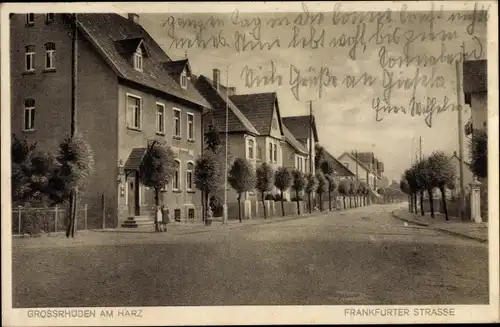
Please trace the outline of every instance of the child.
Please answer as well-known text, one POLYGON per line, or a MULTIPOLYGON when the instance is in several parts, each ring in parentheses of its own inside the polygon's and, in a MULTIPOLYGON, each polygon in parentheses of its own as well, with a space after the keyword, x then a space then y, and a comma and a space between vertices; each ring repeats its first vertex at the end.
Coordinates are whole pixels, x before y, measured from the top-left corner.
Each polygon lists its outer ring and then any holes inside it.
POLYGON ((170 214, 168 206, 163 205, 161 206, 162 218, 162 228, 165 233, 167 230, 167 224, 168 224, 170 219, 169 218, 169 214, 170 214))

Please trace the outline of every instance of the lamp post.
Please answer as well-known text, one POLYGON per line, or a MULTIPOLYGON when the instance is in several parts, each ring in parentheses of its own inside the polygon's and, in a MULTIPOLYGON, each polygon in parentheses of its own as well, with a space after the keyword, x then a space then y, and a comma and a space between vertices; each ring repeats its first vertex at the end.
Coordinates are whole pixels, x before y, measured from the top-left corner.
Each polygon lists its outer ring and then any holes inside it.
POLYGON ((226 106, 225 129, 225 163, 224 168, 225 166, 224 176, 225 174, 224 181, 224 194, 223 215, 223 224, 226 224, 228 220, 227 194, 227 190, 228 168, 228 109, 229 111, 228 104, 229 78, 229 64, 226 68, 226 91, 225 89, 226 97, 226 106))

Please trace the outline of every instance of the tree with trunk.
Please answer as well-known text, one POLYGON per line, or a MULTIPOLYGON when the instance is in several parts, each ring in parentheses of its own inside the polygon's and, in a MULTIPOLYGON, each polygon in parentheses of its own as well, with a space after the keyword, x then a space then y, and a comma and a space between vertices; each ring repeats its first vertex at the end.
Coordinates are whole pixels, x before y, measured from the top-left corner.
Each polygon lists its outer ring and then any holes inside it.
POLYGON ((359 183, 358 191, 358 195, 360 196, 362 201, 361 205, 364 206, 366 205, 365 201, 365 197, 368 186, 366 183, 366 182, 363 181, 359 183))
POLYGON ((305 190, 308 197, 309 211, 310 214, 312 211, 312 203, 311 198, 312 194, 316 192, 317 187, 318 183, 316 177, 311 173, 307 173, 306 176, 306 185, 305 190))
MULTIPOLYGON (((155 206, 157 209, 160 205, 160 192, 171 180, 175 170, 175 156, 170 146, 167 145, 165 141, 160 139, 149 142, 146 152, 139 167, 139 180, 141 184, 154 190, 155 206)), ((159 222, 155 218, 155 230, 159 233, 159 222)))
POLYGON ((329 203, 329 211, 332 211, 332 192, 333 194, 336 190, 338 186, 337 182, 333 174, 326 174, 325 177, 327 181, 327 187, 329 203))
MULTIPOLYGON (((351 180, 351 181, 349 189, 349 200, 351 208, 352 206, 352 197, 356 195, 357 194, 358 184, 359 186, 359 181, 355 180, 351 180)), ((356 207, 356 203, 354 203, 355 208, 356 207)))
POLYGON ((210 151, 213 153, 219 153, 220 149, 221 149, 222 143, 220 135, 220 131, 218 129, 215 125, 210 125, 207 132, 206 132, 204 136, 205 140, 205 150, 210 151))
POLYGON ((69 202, 69 206, 66 233, 66 237, 74 236, 76 216, 77 198, 77 189, 84 187, 87 180, 94 170, 94 155, 90 146, 83 136, 76 133, 73 137, 67 137, 59 146, 59 150, 55 162, 55 167, 53 173, 48 181, 51 192, 50 196, 54 203, 60 203, 69 202))
POLYGON ((419 191, 419 186, 416 178, 415 167, 416 166, 412 166, 404 172, 405 179, 408 181, 410 192, 412 199, 412 212, 416 214, 418 214, 417 203, 417 195, 419 191))
POLYGON ((343 199, 343 206, 345 210, 347 208, 346 203, 346 196, 348 196, 350 191, 350 180, 344 179, 345 180, 341 180, 338 187, 338 191, 342 197, 343 199))
POLYGON ((301 214, 300 209, 300 200, 301 194, 304 189, 306 186, 307 182, 306 177, 303 172, 302 172, 298 170, 293 170, 292 173, 293 182, 292 183, 291 188, 295 191, 296 195, 297 212, 299 216, 301 214))
POLYGON ((265 194, 272 191, 272 189, 274 182, 274 171, 272 167, 267 163, 263 162, 256 170, 256 188, 261 194, 261 198, 263 206, 264 214, 265 219, 267 219, 267 211, 265 203, 265 194))
POLYGON ((233 163, 228 173, 228 181, 231 187, 235 190, 237 194, 239 217, 239 221, 242 222, 241 205, 241 199, 242 195, 254 189, 256 181, 255 173, 253 167, 249 161, 245 159, 241 158, 236 158, 233 163))
MULTIPOLYGON (((220 184, 222 168, 219 158, 213 152, 207 151, 202 156, 197 159, 195 164, 194 179, 196 188, 202 192, 204 198, 203 204, 203 208, 204 216, 205 218, 209 205, 209 197, 220 188, 220 184)), ((204 218, 206 225, 208 221, 204 218)))
POLYGON ((401 178, 400 183, 400 189, 402 192, 408 196, 408 201, 409 207, 408 207, 410 214, 412 211, 412 199, 410 189, 408 182, 405 178, 401 178))
POLYGON ((314 163, 316 170, 321 169, 321 166, 324 161, 325 163, 325 151, 323 147, 319 144, 316 143, 315 146, 315 152, 314 163))
POLYGON ((318 194, 319 200, 319 205, 320 211, 323 211, 323 200, 322 195, 327 192, 328 188, 328 183, 323 172, 321 170, 317 170, 316 173, 316 178, 318 182, 318 187, 317 185, 316 193, 318 194))
POLYGON ((445 212, 445 219, 449 220, 447 208, 446 197, 446 188, 453 189, 456 176, 455 170, 453 165, 449 157, 445 155, 445 153, 440 151, 436 151, 431 154, 427 160, 429 169, 431 172, 430 176, 432 185, 435 187, 439 188, 441 195, 443 208, 445 212))
POLYGON ((280 197, 282 212, 282 216, 285 216, 284 207, 284 193, 291 185, 293 181, 292 175, 288 169, 284 167, 281 167, 276 170, 274 184, 280 191, 280 193, 281 197, 280 197))
POLYGON ((428 158, 424 158, 415 164, 415 168, 417 179, 418 184, 420 187, 421 211, 421 215, 424 216, 423 203, 423 196, 424 192, 428 192, 428 197, 431 213, 431 217, 434 218, 435 216, 434 210, 433 193, 434 184, 433 181, 433 175, 435 172, 429 167, 429 163, 428 158))
POLYGON ((31 190, 30 186, 31 166, 31 161, 36 147, 36 143, 31 144, 24 140, 20 140, 14 135, 12 135, 11 144, 11 190, 12 202, 18 204, 24 203, 30 196, 31 190))
POLYGON ((482 130, 474 129, 472 135, 472 137, 469 144, 469 148, 471 165, 471 171, 477 176, 483 178, 487 178, 488 162, 487 156, 488 148, 488 141, 487 132, 482 130))

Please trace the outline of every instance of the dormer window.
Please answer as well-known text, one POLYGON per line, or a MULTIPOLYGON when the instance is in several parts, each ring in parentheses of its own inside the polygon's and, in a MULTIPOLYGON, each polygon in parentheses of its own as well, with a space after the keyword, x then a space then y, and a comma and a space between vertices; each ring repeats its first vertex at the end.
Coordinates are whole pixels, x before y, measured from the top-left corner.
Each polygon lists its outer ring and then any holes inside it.
POLYGON ((138 71, 143 71, 143 52, 140 46, 139 46, 134 54, 134 69, 138 71))
POLYGON ((54 13, 47 13, 46 16, 46 23, 48 24, 54 22, 54 13))
POLYGON ((180 76, 180 83, 182 88, 185 89, 187 88, 187 82, 188 78, 186 73, 187 72, 183 71, 180 76))

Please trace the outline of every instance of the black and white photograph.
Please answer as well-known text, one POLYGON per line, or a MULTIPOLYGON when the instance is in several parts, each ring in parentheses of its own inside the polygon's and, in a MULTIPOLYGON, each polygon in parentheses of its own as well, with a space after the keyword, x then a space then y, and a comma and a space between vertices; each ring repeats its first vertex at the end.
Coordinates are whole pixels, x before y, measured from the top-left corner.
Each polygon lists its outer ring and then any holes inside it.
POLYGON ((497 2, 481 1, 353 2, 112 3, 9 3, 1 6, 2 112, 2 308, 5 326, 34 326, 226 324, 499 322, 497 2))

